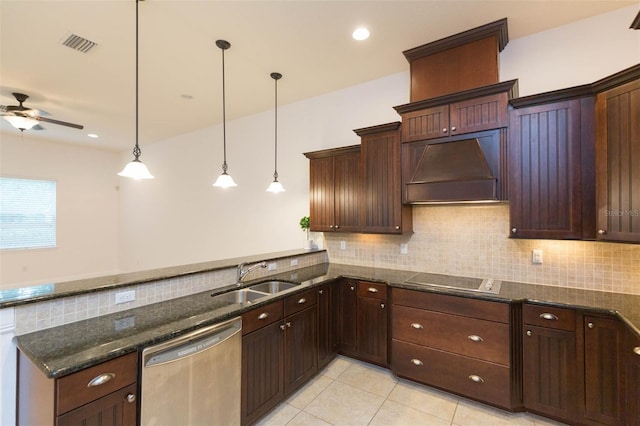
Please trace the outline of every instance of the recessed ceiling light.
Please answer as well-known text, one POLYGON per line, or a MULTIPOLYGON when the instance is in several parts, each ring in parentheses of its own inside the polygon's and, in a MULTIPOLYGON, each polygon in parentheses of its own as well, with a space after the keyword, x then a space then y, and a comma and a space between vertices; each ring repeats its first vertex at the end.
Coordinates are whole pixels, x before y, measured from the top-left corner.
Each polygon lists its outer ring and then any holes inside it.
POLYGON ((190 100, 193 99, 193 96, 189 94, 181 94, 180 96, 184 99, 190 100))
POLYGON ((358 41, 364 40, 368 38, 370 34, 369 30, 363 27, 359 27, 352 33, 352 37, 356 40, 360 40, 358 41))
POLYGON ((89 137, 92 138, 98 138, 99 136, 97 134, 91 133, 86 135, 89 137))

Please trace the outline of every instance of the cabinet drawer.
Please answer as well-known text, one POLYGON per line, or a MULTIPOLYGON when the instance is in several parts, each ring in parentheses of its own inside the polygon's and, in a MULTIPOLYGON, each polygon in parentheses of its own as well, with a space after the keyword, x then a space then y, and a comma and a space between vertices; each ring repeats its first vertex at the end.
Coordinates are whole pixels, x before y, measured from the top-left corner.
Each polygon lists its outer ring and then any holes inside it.
POLYGON ((392 335, 395 339, 443 350, 508 366, 510 365, 510 330, 508 324, 494 322, 394 305, 392 317, 392 335))
POLYGON ((257 308, 243 314, 242 317, 242 334, 245 335, 254 331, 262 327, 270 324, 283 318, 283 301, 281 300, 265 306, 257 308))
POLYGON ((98 399, 126 386, 136 382, 137 376, 137 351, 80 371, 56 380, 57 410, 57 415, 63 414, 71 410, 94 400, 98 399), (106 380, 102 384, 98 384, 101 376, 106 380), (94 380, 95 385, 89 385, 94 380))
POLYGON ((528 304, 524 304, 523 309, 523 322, 526 324, 569 331, 576 331, 576 311, 569 309, 559 308, 535 305, 528 304))
POLYGON ((417 345, 398 341, 394 339, 392 343, 393 354, 392 359, 392 369, 397 375, 475 399, 509 409, 511 404, 510 389, 510 369, 507 367, 417 345))
POLYGON ((382 283, 377 283, 362 281, 358 281, 357 292, 358 297, 368 297, 383 300, 387 300, 387 285, 382 283))
POLYGON ((290 296, 285 299, 284 306, 284 312, 285 316, 287 316, 300 311, 311 306, 315 305, 317 302, 317 293, 318 289, 314 288, 298 294, 290 296))
POLYGON ((495 302, 464 297, 394 288, 392 292, 393 304, 407 306, 416 308, 465 316, 498 322, 509 323, 510 317, 510 306, 506 303, 495 302))

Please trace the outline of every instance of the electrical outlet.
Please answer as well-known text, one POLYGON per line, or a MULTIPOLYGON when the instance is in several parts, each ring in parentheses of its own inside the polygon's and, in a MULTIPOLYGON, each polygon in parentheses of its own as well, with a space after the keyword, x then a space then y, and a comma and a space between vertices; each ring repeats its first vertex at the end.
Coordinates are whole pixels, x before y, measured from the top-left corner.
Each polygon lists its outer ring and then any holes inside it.
POLYGON ((277 263, 275 262, 273 262, 268 264, 268 271, 273 271, 277 269, 277 263))
POLYGON ((408 254, 408 244, 406 243, 401 243, 400 246, 400 253, 405 255, 408 254))
POLYGON ((340 249, 342 250, 346 250, 346 241, 340 241, 340 249))
POLYGON ((292 259, 290 263, 290 266, 297 266, 298 264, 298 260, 296 259, 292 259))
POLYGON ((135 301, 135 290, 128 290, 130 291, 125 291, 116 293, 115 296, 115 304, 119 304, 129 302, 135 301))
POLYGON ((535 264, 542 264, 543 262, 543 251, 540 249, 533 249, 532 252, 532 263, 535 264))

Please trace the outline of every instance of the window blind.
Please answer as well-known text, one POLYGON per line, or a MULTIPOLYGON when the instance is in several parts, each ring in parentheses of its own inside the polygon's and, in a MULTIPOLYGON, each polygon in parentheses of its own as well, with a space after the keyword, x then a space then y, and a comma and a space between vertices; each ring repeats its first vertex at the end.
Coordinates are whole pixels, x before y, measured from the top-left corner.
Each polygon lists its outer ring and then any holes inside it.
POLYGON ((51 181, 0 177, 0 249, 5 250, 52 247, 56 247, 56 181, 51 181))

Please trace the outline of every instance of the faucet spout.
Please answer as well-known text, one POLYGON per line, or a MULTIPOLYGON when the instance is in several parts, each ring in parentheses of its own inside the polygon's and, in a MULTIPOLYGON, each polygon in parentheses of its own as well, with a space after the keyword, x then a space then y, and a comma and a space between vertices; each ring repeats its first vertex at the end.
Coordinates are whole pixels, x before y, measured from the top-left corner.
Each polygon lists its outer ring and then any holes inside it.
POLYGON ((257 268, 261 267, 262 268, 266 268, 268 264, 264 261, 255 264, 245 269, 249 262, 244 262, 240 263, 237 267, 237 283, 240 284, 245 277, 252 271, 257 268))

